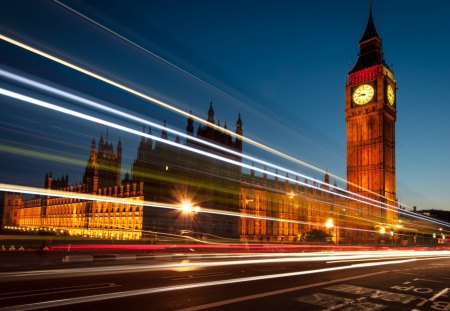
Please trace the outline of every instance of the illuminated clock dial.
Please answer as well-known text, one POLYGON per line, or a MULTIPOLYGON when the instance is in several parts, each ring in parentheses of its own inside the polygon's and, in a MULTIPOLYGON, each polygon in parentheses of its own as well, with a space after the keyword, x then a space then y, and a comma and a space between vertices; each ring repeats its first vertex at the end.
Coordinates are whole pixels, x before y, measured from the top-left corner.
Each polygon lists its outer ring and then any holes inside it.
POLYGON ((358 86, 353 93, 353 99, 354 103, 359 105, 363 105, 371 101, 374 95, 374 89, 371 85, 367 84, 363 84, 363 85, 358 86))
POLYGON ((394 105, 395 99, 395 94, 393 86, 389 84, 387 87, 387 98, 390 105, 394 105))

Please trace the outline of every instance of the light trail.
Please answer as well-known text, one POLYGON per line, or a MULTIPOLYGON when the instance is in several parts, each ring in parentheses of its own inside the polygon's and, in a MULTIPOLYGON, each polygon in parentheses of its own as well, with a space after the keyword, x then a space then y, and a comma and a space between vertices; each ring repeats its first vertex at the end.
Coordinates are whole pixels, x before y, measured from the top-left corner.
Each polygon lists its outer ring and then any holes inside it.
MULTIPOLYGON (((36 158, 49 160, 67 164, 73 164, 81 166, 85 166, 85 161, 80 160, 73 158, 69 158, 66 156, 60 156, 53 154, 36 151, 5 145, 0 144, 0 151, 13 154, 36 158)), ((347 206, 334 203, 322 200, 315 198, 310 198, 306 196, 300 196, 311 201, 317 202, 338 207, 346 208, 346 209, 357 212, 358 210, 347 206)), ((366 218, 359 217, 352 215, 346 215, 346 218, 350 218, 367 221, 366 218)), ((416 225, 421 227, 430 229, 435 230, 435 228, 422 225, 416 225)), ((277 191, 277 189, 273 189, 266 187, 267 191, 277 191)), ((312 211, 320 212, 320 209, 312 209, 312 211)), ((375 224, 382 225, 376 221, 370 221, 375 224)), ((402 229, 408 229, 412 230, 414 229, 405 227, 402 229)), ((57 229, 63 229, 62 227, 57 229)))
MULTIPOLYGON (((146 100, 156 104, 171 111, 175 112, 186 117, 190 117, 194 120, 211 127, 221 132, 225 133, 268 152, 276 155, 288 160, 319 172, 323 174, 327 173, 334 178, 341 181, 391 202, 398 203, 377 193, 371 191, 353 183, 351 183, 342 178, 294 157, 288 155, 251 139, 209 122, 199 117, 186 112, 174 106, 138 91, 100 75, 76 65, 62 59, 30 46, 4 35, 0 33, 0 39, 48 59, 77 71, 115 87, 146 100)), ((375 202, 380 203, 375 200, 375 202)))
POLYGON ((53 2, 68 10, 89 22, 99 27, 109 33, 117 37, 136 48, 143 52, 148 54, 162 62, 172 67, 193 79, 219 92, 224 95, 229 97, 236 101, 241 103, 243 102, 213 85, 192 74, 173 63, 169 61, 149 50, 127 38, 87 16, 67 5, 57 0, 53 0, 53 2))
MULTIPOLYGON (((227 259, 233 260, 221 260, 196 262, 184 261, 173 263, 108 266, 41 270, 0 273, 0 278, 3 279, 25 277, 65 277, 70 275, 111 273, 124 272, 140 272, 150 270, 169 270, 182 267, 191 268, 203 268, 219 266, 233 266, 259 264, 266 264, 296 262, 327 262, 335 260, 333 263, 346 262, 351 262, 356 259, 360 260, 364 259, 369 260, 376 258, 379 260, 385 260, 385 258, 392 258, 398 260, 420 260, 450 258, 450 251, 390 251, 354 251, 332 252, 327 253, 319 252, 282 254, 276 253, 250 254, 221 254, 227 259), (250 259, 243 260, 243 258, 251 258, 266 257, 270 258, 250 259)), ((188 254, 183 257, 190 258, 194 258, 199 255, 190 255, 188 254)), ((375 263, 367 263, 374 266, 382 264, 383 261, 375 263)), ((356 264, 360 266, 364 264, 356 264)))
MULTIPOLYGON (((274 173, 234 160, 205 151, 181 144, 146 133, 145 133, 105 120, 89 115, 72 110, 31 97, 1 88, 0 89, 0 94, 26 102, 35 105, 89 121, 100 124, 126 132, 135 135, 153 139, 162 143, 215 159, 248 169, 252 169, 261 173, 284 179, 290 182, 328 193, 337 196, 379 208, 390 210, 392 210, 363 200, 357 199, 337 192, 325 189, 287 177, 274 173)), ((430 219, 425 220, 441 225, 450 227, 450 224, 430 219)), ((394 211, 411 216, 412 215, 404 211, 395 209, 394 211)), ((414 217, 424 219, 418 215, 414 215, 414 217)), ((351 230, 351 228, 341 227, 351 230)), ((374 232, 371 230, 367 230, 365 231, 374 232)), ((285 222, 289 222, 286 219, 285 222)), ((324 226, 323 224, 319 226, 324 226)))
MULTIPOLYGON (((162 126, 158 124, 136 116, 106 106, 80 96, 69 93, 64 91, 15 74, 2 69, 0 69, 0 76, 10 79, 16 82, 19 82, 38 89, 81 103, 119 116, 130 120, 135 121, 157 128, 161 130, 165 130, 171 133, 196 142, 231 154, 237 156, 245 158, 251 161, 259 163, 263 165, 271 167, 274 169, 284 171, 290 174, 315 182, 314 179, 306 175, 300 174, 290 170, 248 155, 241 153, 235 151, 186 134, 182 132, 170 129, 162 126)), ((365 200, 367 198, 359 194, 355 194, 351 192, 332 185, 328 185, 330 188, 347 193, 355 195, 365 200)), ((302 182, 302 186, 307 184, 302 182)), ((319 187, 315 189, 323 190, 319 187)), ((321 184, 326 184, 324 183, 317 181, 321 184)))
POLYGON ((86 161, 80 160, 75 158, 71 158, 67 156, 62 156, 44 152, 31 150, 12 146, 0 144, 0 152, 3 152, 18 155, 36 158, 49 160, 62 163, 83 166, 86 164, 86 161))
MULTIPOLYGON (((133 199, 109 197, 102 196, 83 193, 77 193, 48 189, 44 189, 24 186, 5 184, 0 183, 0 191, 48 196, 77 199, 95 201, 123 204, 143 206, 177 210, 182 211, 182 207, 178 205, 158 202, 142 201, 133 199)), ((224 211, 207 208, 201 208, 199 212, 203 213, 220 215, 272 221, 306 225, 312 225, 320 227, 324 227, 325 225, 321 223, 310 222, 272 217, 252 215, 239 212, 224 211)), ((341 226, 342 229, 357 231, 374 232, 373 230, 359 229, 341 226)))
MULTIPOLYGON (((82 18, 107 32, 115 36, 136 48, 158 59, 159 60, 192 78, 204 84, 213 89, 218 91, 224 95, 228 96, 237 101, 241 103, 243 102, 220 89, 198 77, 188 72, 180 67, 147 49, 131 40, 107 27, 93 19, 78 11, 68 5, 61 2, 57 0, 52 1, 82 18)), ((323 174, 328 173, 328 172, 318 167, 308 164, 307 168, 308 167, 323 174)), ((336 175, 329 173, 330 176, 339 180, 348 184, 347 180, 346 180, 336 175)), ((351 183, 350 184, 356 186, 360 189, 367 191, 382 197, 384 197, 367 189, 365 189, 358 185, 351 183)), ((205 124, 208 124, 208 122, 204 120, 205 124)), ((307 162, 302 161, 303 164, 307 162)), ((279 152, 273 149, 271 150, 279 152)), ((223 130, 220 128, 221 132, 223 130)), ((393 201, 391 202, 398 203, 393 201)))
MULTIPOLYGON (((5 71, 0 69, 0 75, 6 77, 19 81, 38 88, 52 92, 54 94, 60 95, 73 100, 76 100, 83 103, 127 118, 136 121, 144 122, 144 123, 152 125, 158 128, 163 129, 164 127, 154 123, 141 118, 136 117, 125 113, 105 106, 78 96, 65 92, 19 76, 5 71)), ((241 156, 249 158, 252 160, 254 160, 282 170, 288 170, 286 169, 267 162, 262 162, 261 160, 243 155, 241 156)), ((304 186, 308 186, 315 189, 322 191, 328 192, 332 194, 337 195, 333 192, 329 191, 323 189, 319 187, 309 186, 308 184, 291 179, 289 179, 293 182, 297 182, 304 186)), ((237 155, 239 155, 239 153, 231 151, 228 149, 210 143, 206 143, 208 145, 215 148, 237 155)), ((189 138, 187 134, 173 130, 169 130, 172 132, 187 138, 189 138)), ((297 174, 308 179, 313 180, 305 175, 297 174)), ((204 141, 199 139, 195 140, 201 143, 205 143, 204 141)), ((427 218, 419 216, 415 217, 427 220, 427 218)), ((336 188, 342 191, 349 192, 339 188, 336 188)), ((282 176, 278 175, 273 176, 278 176, 282 179, 282 176)), ((292 175, 296 173, 291 171, 292 175)), ((346 198, 350 198, 351 197, 343 196, 346 198)), ((378 205, 374 205, 372 206, 378 207, 378 205)))
MULTIPOLYGON (((134 296, 184 290, 196 288, 225 285, 246 282, 250 282, 274 279, 321 273, 360 268, 400 264, 408 263, 416 260, 414 259, 405 259, 407 260, 383 261, 385 262, 369 263, 355 264, 344 266, 309 270, 285 273, 263 275, 222 280, 171 286, 133 290, 110 293, 63 299, 13 306, 2 308, 0 310, 4 311, 23 310, 33 310, 54 307, 58 307, 82 303, 101 301, 105 300, 130 297, 134 296)), ((377 273, 375 274, 385 273, 385 270, 377 273)))
MULTIPOLYGON (((277 170, 284 171, 292 175, 306 179, 328 187, 337 191, 343 192, 360 198, 364 200, 375 202, 374 207, 380 207, 379 204, 386 206, 387 210, 398 212, 397 211, 396 207, 383 202, 380 202, 356 193, 351 192, 333 185, 329 185, 323 182, 314 179, 306 175, 298 173, 281 166, 238 152, 198 138, 160 125, 156 123, 147 120, 101 104, 92 100, 64 91, 4 70, 0 68, 0 76, 4 77, 53 94, 92 107, 108 112, 127 119, 145 124, 171 133, 196 142, 236 156, 246 158, 247 160, 265 165, 277 170)), ((426 216, 420 215, 416 215, 408 211, 398 211, 401 213, 425 220, 430 220, 426 216)), ((330 193, 335 195, 335 192, 327 191, 319 187, 310 186, 304 182, 300 182, 301 185, 330 193)), ((450 224, 443 222, 442 225, 450 227, 450 224)), ((439 222, 439 220, 431 220, 435 222, 439 222)), ((282 179, 282 175, 278 175, 282 179)), ((346 196, 345 196, 345 198, 351 198, 346 196)))
MULTIPOLYGON (((139 92, 119 83, 113 81, 107 78, 51 55, 8 37, 0 34, 0 39, 20 47, 68 67, 78 71, 128 92, 162 106, 167 109, 171 110, 200 122, 208 125, 226 134, 234 136, 259 148, 289 160, 293 162, 313 169, 322 173, 327 173, 331 176, 341 181, 345 182, 358 188, 395 203, 401 206, 409 207, 401 203, 398 203, 383 196, 355 184, 349 182, 335 175, 290 156, 255 141, 222 128, 201 118, 183 111, 171 105, 139 92)), ((328 187, 335 188, 368 201, 375 202, 374 204, 358 201, 378 208, 382 207, 378 205, 385 205, 384 209, 410 215, 413 217, 425 219, 432 222, 436 222, 436 220, 423 218, 424 216, 413 215, 413 212, 397 210, 397 206, 382 202, 345 190, 335 187, 332 185, 327 185, 328 187)), ((302 183, 305 186, 323 191, 320 187, 309 186, 302 183)), ((441 223, 441 225, 450 227, 450 224, 446 223, 441 223)), ((292 171, 288 170, 290 173, 298 176, 299 174, 292 171)), ((277 176, 272 173, 264 171, 262 172, 275 176, 277 176)), ((315 181, 321 185, 326 184, 320 181, 319 181, 315 181)), ((256 169, 261 172, 263 171, 253 167, 250 169, 256 169)), ((340 197, 342 195, 334 193, 340 197)), ((272 163, 271 167, 275 167, 272 163)), ((286 170, 280 167, 281 170, 286 170)))
MULTIPOLYGON (((190 140, 236 156, 244 158, 250 161, 255 162, 268 167, 288 173, 297 177, 315 182, 321 185, 325 185, 333 189, 350 194, 365 200, 369 200, 371 199, 364 196, 330 184, 325 183, 308 176, 260 159, 221 146, 186 134, 182 132, 175 130, 169 128, 147 120, 101 104, 92 100, 76 95, 70 93, 18 75, 2 69, 0 69, 0 76, 22 83, 37 89, 42 90, 67 99, 75 101, 81 104, 87 105, 124 118, 130 120, 142 123, 152 127, 157 128, 190 140)), ((390 206, 383 202, 371 200, 377 204, 382 204, 394 208, 396 206, 390 206)))

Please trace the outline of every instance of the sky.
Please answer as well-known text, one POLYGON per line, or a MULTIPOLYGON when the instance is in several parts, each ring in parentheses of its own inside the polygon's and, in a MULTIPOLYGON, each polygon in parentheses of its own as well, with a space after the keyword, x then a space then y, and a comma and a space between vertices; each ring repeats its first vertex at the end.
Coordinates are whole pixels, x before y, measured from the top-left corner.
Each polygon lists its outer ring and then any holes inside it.
MULTIPOLYGON (((58 3, 54 1, 5 1, 0 2, 0 29, 1 33, 107 76, 196 115, 205 118, 212 97, 216 118, 233 130, 239 112, 244 123, 244 135, 344 178, 346 174, 345 86, 347 74, 357 59, 358 42, 366 26, 369 10, 369 0, 277 1, 102 1, 62 0, 58 3), (70 11, 68 7, 146 49, 142 50, 70 11)), ((401 202, 419 209, 450 209, 449 175, 450 171, 450 97, 447 92, 450 84, 449 2, 437 0, 375 0, 373 4, 374 22, 383 41, 385 61, 393 69, 397 84, 396 160, 397 194, 401 202)), ((107 133, 104 126, 85 122, 21 104, 14 100, 0 98, 0 181, 42 186, 44 173, 51 170, 57 175, 68 173, 73 181, 79 181, 91 140, 107 133), (58 155, 72 158, 72 164, 57 160, 58 155), (40 155, 49 153, 56 157, 43 159, 40 155), (24 154, 23 150, 33 150, 34 154, 24 154)), ((5 42, 0 42, 0 64, 3 69, 63 88, 161 123, 165 120, 170 128, 185 130, 186 119, 138 98, 5 42)), ((129 167, 136 153, 139 137, 129 137, 111 128, 107 134, 115 144, 120 137, 124 147, 124 168, 129 167)), ((267 154, 260 155, 302 172, 306 169, 267 154)), ((2 79, 1 84, 23 92, 24 88, 2 79)), ((45 98, 49 96, 27 88, 26 92, 45 98)), ((244 146, 244 152, 255 154, 260 152, 249 146, 244 146)), ((84 110, 73 103, 63 102, 65 106, 84 110)), ((106 116, 95 110, 97 116, 106 116)))

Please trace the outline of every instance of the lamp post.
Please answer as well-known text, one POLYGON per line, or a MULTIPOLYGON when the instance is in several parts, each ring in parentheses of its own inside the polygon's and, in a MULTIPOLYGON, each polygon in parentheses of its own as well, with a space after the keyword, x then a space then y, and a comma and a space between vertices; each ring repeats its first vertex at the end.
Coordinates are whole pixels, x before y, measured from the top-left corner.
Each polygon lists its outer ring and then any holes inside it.
POLYGON ((194 207, 194 204, 190 201, 186 200, 181 203, 181 204, 180 208, 182 213, 186 218, 189 223, 189 227, 188 230, 181 230, 182 234, 190 232, 193 233, 193 229, 194 215, 196 214, 200 211, 200 207, 196 205, 194 207))
POLYGON ((380 239, 378 241, 379 244, 384 244, 385 242, 385 238, 386 228, 383 226, 382 225, 379 229, 380 239))
MULTIPOLYGON (((325 226, 328 230, 331 235, 331 231, 333 227, 335 227, 333 218, 328 218, 325 224, 325 226)), ((336 230, 335 239, 335 243, 338 244, 338 241, 337 232, 336 230)))

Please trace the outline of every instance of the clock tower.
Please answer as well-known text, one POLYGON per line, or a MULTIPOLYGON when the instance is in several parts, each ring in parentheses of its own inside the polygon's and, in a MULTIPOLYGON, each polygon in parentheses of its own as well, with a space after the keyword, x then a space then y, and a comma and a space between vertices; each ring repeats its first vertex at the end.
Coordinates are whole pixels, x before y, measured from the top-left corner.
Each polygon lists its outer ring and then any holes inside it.
MULTIPOLYGON (((391 205, 396 206, 395 142, 396 102, 396 81, 392 71, 385 62, 382 47, 382 41, 377 32, 374 23, 371 2, 367 26, 359 42, 359 50, 357 62, 348 74, 346 86, 346 93, 347 157, 347 174, 348 190, 391 205)), ((396 212, 365 205, 361 206, 361 215, 376 219, 384 223, 392 223, 397 217, 396 212)))

